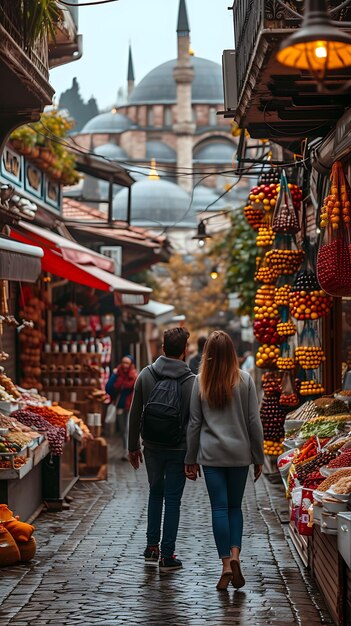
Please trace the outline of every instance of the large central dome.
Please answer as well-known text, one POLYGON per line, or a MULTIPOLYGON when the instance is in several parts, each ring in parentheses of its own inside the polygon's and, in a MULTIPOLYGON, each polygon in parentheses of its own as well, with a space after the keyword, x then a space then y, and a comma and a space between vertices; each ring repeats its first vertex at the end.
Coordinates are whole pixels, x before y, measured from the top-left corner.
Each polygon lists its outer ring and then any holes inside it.
MULTIPOLYGON (((158 66, 147 74, 134 89, 130 95, 128 101, 130 105, 165 103, 176 103, 176 85, 173 75, 173 70, 178 60, 174 59, 158 66)), ((220 65, 212 61, 194 56, 190 59, 195 73, 192 85, 192 103, 221 104, 223 100, 222 70, 220 65)))

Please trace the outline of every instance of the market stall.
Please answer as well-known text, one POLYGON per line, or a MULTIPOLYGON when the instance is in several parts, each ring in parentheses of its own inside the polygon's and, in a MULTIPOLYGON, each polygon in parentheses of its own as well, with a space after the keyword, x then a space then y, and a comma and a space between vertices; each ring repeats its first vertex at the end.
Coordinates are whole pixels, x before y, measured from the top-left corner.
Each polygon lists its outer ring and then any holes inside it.
MULTIPOLYGON (((336 162, 331 169, 329 185, 327 176, 318 186, 320 214, 317 219, 312 206, 313 220, 308 215, 308 206, 301 203, 302 193, 295 183, 289 182, 284 171, 278 173, 276 169, 265 173, 251 191, 245 213, 247 221, 257 232, 257 259, 254 333, 258 344, 255 364, 261 372, 262 397, 261 412, 265 442, 265 472, 272 475, 278 466, 289 500, 290 514, 290 536, 305 566, 309 567, 325 598, 333 618, 337 624, 349 623, 350 610, 351 512, 349 505, 351 498, 351 390, 351 377, 348 372, 349 344, 344 333, 351 319, 347 312, 348 301, 343 299, 351 295, 351 273, 350 256, 351 192, 342 163, 336 162)), ((308 198, 308 185, 303 194, 308 198)))

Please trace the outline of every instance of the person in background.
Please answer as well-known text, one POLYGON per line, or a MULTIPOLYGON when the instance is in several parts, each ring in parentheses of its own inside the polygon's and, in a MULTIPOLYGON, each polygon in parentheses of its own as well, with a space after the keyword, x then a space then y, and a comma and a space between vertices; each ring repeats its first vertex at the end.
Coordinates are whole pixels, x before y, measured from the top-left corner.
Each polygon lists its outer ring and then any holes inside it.
POLYGON ((240 564, 240 556, 243 528, 243 518, 241 506, 250 464, 254 464, 254 477, 256 481, 261 474, 264 459, 263 444, 263 431, 258 409, 258 403, 254 382, 248 373, 242 372, 239 368, 238 358, 231 339, 228 334, 222 331, 215 331, 209 336, 204 349, 199 374, 194 384, 191 400, 189 421, 187 433, 187 453, 185 459, 185 473, 189 479, 196 480, 202 465, 211 504, 213 532, 219 556, 223 565, 222 574, 217 584, 217 590, 226 590, 230 582, 236 588, 242 588, 245 583, 240 564))
POLYGON ((241 366, 242 371, 246 372, 252 376, 253 376, 255 369, 255 359, 252 352, 250 351, 246 351, 243 356, 244 358, 243 362, 241 366))
POLYGON ((186 430, 189 417, 190 398, 195 377, 185 362, 189 335, 185 328, 177 327, 165 331, 163 339, 163 348, 164 356, 160 356, 152 365, 143 369, 136 382, 134 395, 129 417, 129 460, 136 471, 143 461, 140 438, 142 433, 144 449, 144 455, 149 484, 148 516, 147 523, 147 544, 144 554, 145 562, 159 564, 160 573, 182 568, 182 562, 174 554, 179 522, 181 500, 186 480, 184 465, 186 446, 186 430), (170 419, 171 400, 179 418, 175 432, 170 419), (164 513, 161 545, 159 546, 161 535, 161 526, 163 507, 164 513), (177 393, 167 393, 171 389, 177 389, 177 393))
POLYGON ((206 337, 202 336, 200 336, 197 341, 198 351, 196 355, 190 359, 189 363, 189 367, 192 372, 197 376, 198 372, 200 364, 204 346, 206 342, 206 337))
POLYGON ((116 405, 116 418, 118 429, 122 438, 124 450, 122 460, 128 460, 128 415, 132 400, 135 384, 138 374, 135 368, 134 358, 128 354, 123 357, 120 364, 113 372, 105 387, 106 392, 110 395, 111 399, 116 405))

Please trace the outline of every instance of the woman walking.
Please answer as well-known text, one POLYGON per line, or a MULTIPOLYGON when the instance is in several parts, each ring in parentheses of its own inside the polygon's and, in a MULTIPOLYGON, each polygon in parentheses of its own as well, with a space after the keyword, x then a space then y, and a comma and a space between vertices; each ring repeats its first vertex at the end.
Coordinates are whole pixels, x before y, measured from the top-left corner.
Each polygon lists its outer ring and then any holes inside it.
POLYGON ((222 574, 217 585, 217 590, 226 590, 230 582, 236 588, 244 587, 245 582, 240 565, 240 556, 243 528, 243 518, 241 506, 250 464, 254 464, 254 477, 256 481, 261 474, 264 456, 263 449, 263 432, 258 410, 258 405, 255 385, 249 374, 240 370, 236 353, 231 339, 228 334, 222 331, 214 331, 209 337, 205 345, 200 366, 200 372, 194 384, 190 408, 190 417, 187 434, 187 452, 185 460, 185 473, 189 479, 196 480, 202 464, 212 510, 212 519, 213 531, 219 557, 223 564, 222 574))
POLYGON ((135 384, 138 374, 135 368, 134 359, 130 354, 124 356, 118 366, 113 372, 105 387, 106 392, 110 395, 112 401, 116 407, 116 420, 123 444, 123 451, 122 460, 128 460, 128 414, 132 401, 135 384))

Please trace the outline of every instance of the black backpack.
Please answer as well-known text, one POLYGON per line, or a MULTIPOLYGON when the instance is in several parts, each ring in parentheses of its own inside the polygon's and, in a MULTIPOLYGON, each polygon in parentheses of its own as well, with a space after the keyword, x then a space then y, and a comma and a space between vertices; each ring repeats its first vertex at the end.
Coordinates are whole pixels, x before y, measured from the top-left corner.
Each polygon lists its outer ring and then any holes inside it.
POLYGON ((187 373, 177 379, 165 377, 159 377, 152 366, 147 367, 156 383, 143 410, 142 417, 142 425, 141 432, 143 439, 150 443, 166 447, 171 447, 180 443, 184 435, 185 419, 184 411, 181 404, 182 398, 182 392, 181 388, 185 381, 196 376, 192 373, 187 373))

